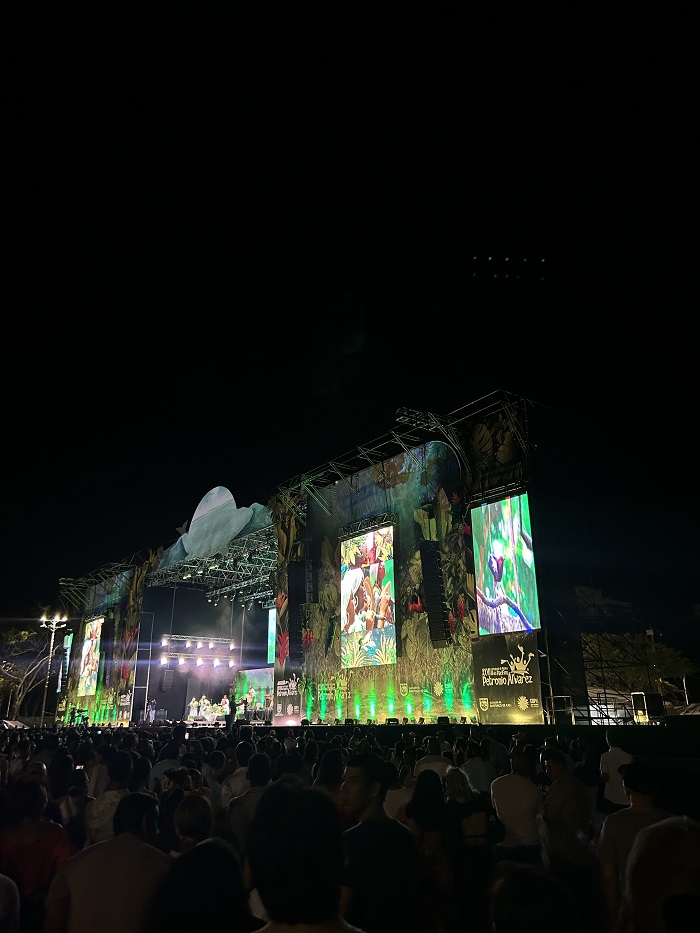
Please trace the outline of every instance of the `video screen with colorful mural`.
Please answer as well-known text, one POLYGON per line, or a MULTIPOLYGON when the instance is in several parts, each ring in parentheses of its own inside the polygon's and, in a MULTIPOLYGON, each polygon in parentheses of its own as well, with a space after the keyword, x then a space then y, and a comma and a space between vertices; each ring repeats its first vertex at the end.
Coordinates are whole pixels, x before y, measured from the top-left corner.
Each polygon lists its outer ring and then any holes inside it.
POLYGON ((340 614, 341 640, 341 667, 346 668, 396 664, 396 654, 394 551, 394 525, 387 525, 349 538, 340 542, 341 559, 340 576, 341 601, 340 614))
POLYGON ((479 635, 537 630, 541 627, 528 495, 524 493, 474 508, 471 513, 479 635))
POLYGON ((104 619, 102 617, 89 621, 86 625, 82 650, 77 696, 94 696, 96 692, 98 674, 99 670, 101 629, 104 619))

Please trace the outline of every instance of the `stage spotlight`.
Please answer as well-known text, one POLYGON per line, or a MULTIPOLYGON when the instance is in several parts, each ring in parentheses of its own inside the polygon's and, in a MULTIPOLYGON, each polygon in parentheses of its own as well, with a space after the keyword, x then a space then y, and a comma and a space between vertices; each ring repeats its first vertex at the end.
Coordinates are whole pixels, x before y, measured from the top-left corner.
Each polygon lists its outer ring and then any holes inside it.
POLYGON ((198 658, 196 663, 198 667, 201 666, 202 666, 203 662, 202 658, 198 658))
POLYGON ((185 659, 181 657, 181 658, 178 659, 178 662, 179 666, 183 666, 185 663, 185 659))
POLYGON ((162 667, 163 666, 167 663, 167 657, 166 655, 162 655, 160 659, 160 663, 162 667))

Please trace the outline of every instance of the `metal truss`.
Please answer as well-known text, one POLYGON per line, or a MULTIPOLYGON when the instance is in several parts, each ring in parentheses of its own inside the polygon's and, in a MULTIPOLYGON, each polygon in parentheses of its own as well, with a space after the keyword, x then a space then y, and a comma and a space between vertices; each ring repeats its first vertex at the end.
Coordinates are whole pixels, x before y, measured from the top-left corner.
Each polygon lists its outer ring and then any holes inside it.
POLYGON ((187 558, 180 562, 161 569, 157 568, 146 575, 145 585, 151 587, 163 586, 174 587, 181 586, 205 591, 208 599, 215 601, 224 594, 235 593, 246 599, 268 599, 274 595, 272 575, 277 570, 277 537, 273 526, 269 525, 246 535, 233 538, 228 544, 225 555, 219 554, 206 558, 187 558))
POLYGON ((396 524, 398 520, 397 514, 393 512, 387 512, 370 516, 365 519, 347 525, 340 528, 338 533, 340 538, 346 538, 353 537, 389 524, 396 524))
POLYGON ((283 505, 291 510, 300 523, 306 524, 306 509, 299 503, 304 501, 302 493, 308 494, 328 515, 331 507, 323 495, 323 489, 340 480, 345 481, 352 490, 358 485, 353 479, 369 465, 382 472, 385 462, 403 451, 411 457, 413 450, 439 438, 445 439, 455 452, 469 477, 474 473, 463 446, 461 436, 471 425, 502 412, 508 419, 526 459, 528 455, 527 442, 520 429, 519 414, 526 400, 503 390, 497 390, 444 416, 403 408, 396 409, 396 424, 406 426, 402 432, 393 431, 314 470, 296 476, 278 488, 278 495, 283 505))
MULTIPOLYGON (((382 473, 386 462, 402 452, 415 460, 413 450, 438 439, 444 439, 453 448, 469 478, 474 474, 461 440, 470 426, 499 413, 509 417, 525 458, 529 455, 526 440, 522 435, 519 417, 525 400, 499 389, 444 416, 403 408, 397 409, 396 424, 404 426, 402 431, 392 431, 313 470, 296 476, 277 488, 276 495, 283 509, 292 513, 300 525, 306 526, 309 499, 330 516, 332 506, 323 490, 339 481, 346 483, 352 492, 359 489, 358 476, 369 466, 382 473)), ((226 553, 206 558, 189 558, 168 567, 155 569, 146 574, 144 582, 147 587, 186 587, 205 591, 208 599, 215 602, 221 597, 262 600, 264 605, 272 605, 276 592, 275 574, 278 568, 278 542, 274 527, 270 526, 233 539, 227 544, 226 553)), ((63 579, 59 581, 64 602, 77 611, 84 611, 89 587, 103 583, 136 565, 135 557, 131 562, 108 565, 80 580, 63 579)))

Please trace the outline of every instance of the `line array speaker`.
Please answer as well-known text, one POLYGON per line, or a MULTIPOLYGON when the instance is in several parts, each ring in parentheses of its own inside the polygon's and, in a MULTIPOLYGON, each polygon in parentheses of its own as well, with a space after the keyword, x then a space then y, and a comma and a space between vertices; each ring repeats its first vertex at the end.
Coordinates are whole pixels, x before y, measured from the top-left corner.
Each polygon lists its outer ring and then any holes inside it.
POLYGON ((318 601, 318 570, 316 562, 309 560, 299 560, 290 562, 288 569, 288 601, 302 604, 314 603, 318 601))
POLYGON ((300 604, 292 602, 290 598, 288 605, 288 624, 289 646, 289 656, 291 665, 300 666, 303 662, 302 629, 302 609, 300 604))
POLYGON ((421 560, 423 575, 423 587, 431 641, 434 648, 443 648, 449 646, 452 642, 449 620, 449 610, 446 602, 441 561, 438 542, 432 541, 422 541, 420 545, 421 560))
POLYGON ((162 673, 161 679, 160 683, 159 688, 161 692, 168 692, 172 687, 173 682, 174 670, 170 669, 165 669, 162 673))

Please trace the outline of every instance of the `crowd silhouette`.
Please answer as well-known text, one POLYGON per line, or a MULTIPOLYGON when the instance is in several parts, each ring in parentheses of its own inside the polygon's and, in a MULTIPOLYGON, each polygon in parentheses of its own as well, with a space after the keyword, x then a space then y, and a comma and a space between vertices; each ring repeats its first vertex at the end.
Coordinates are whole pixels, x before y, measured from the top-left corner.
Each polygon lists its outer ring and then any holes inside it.
POLYGON ((3 729, 0 741, 0 929, 6 933, 66 933, 167 930, 172 933, 200 928, 277 932, 297 927, 320 933, 494 933, 564 928, 574 933, 679 933, 700 927, 700 826, 697 793, 659 797, 658 774, 664 762, 630 755, 606 734, 604 747, 551 735, 537 745, 520 731, 505 745, 493 729, 436 730, 420 738, 408 729, 386 748, 377 729, 259 729, 244 723, 227 730, 203 727, 190 737, 181 722, 170 727, 95 730, 85 725, 44 731, 3 729), (500 817, 502 836, 492 838, 492 815, 500 817))

